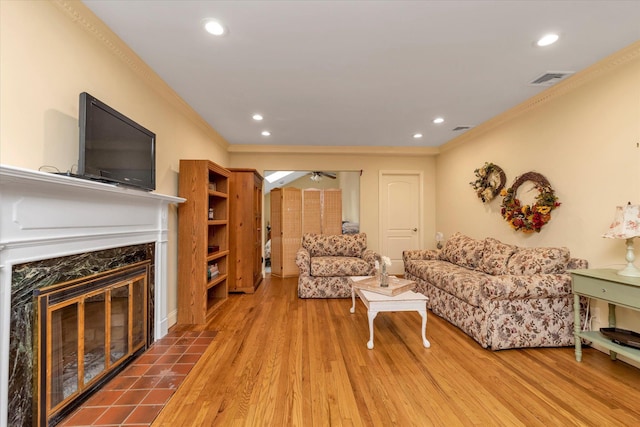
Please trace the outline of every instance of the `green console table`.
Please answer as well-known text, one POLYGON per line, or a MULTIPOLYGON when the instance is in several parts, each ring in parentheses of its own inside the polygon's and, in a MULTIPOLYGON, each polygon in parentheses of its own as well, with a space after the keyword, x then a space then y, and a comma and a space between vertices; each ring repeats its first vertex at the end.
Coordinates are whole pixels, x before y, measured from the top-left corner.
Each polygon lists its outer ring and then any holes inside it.
POLYGON ((571 270, 574 299, 574 310, 575 356, 578 363, 582 358, 582 351, 581 338, 599 345, 609 350, 611 359, 615 360, 618 354, 622 355, 640 363, 640 350, 631 347, 615 344, 604 336, 598 331, 581 331, 580 324, 580 306, 579 297, 583 296, 609 302, 609 327, 616 327, 615 307, 619 306, 635 310, 640 310, 640 278, 623 276, 617 274, 616 270, 610 269, 586 269, 582 270, 571 270))

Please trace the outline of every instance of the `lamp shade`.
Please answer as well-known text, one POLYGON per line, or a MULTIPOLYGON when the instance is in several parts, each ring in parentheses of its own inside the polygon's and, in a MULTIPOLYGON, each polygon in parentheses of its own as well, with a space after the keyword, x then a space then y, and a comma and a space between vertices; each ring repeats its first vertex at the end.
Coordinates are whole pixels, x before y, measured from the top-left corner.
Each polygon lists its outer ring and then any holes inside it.
POLYGON ((617 206, 614 219, 609 228, 609 231, 603 235, 603 237, 610 238, 625 239, 629 239, 640 236, 640 205, 633 205, 629 204, 624 206, 617 206))

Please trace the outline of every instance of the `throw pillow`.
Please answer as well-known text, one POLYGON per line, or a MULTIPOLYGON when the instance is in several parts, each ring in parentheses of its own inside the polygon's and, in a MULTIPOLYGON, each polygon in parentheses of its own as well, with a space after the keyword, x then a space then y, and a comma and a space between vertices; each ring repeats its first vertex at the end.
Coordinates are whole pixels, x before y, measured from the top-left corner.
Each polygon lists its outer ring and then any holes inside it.
POLYGON ((446 242, 442 250, 441 257, 446 260, 454 264, 471 269, 476 269, 482 257, 484 246, 484 240, 477 240, 456 232, 446 242))
POLYGON ((514 253, 518 250, 517 246, 507 244, 503 243, 496 239, 492 238, 486 238, 480 267, 483 272, 493 275, 501 275, 508 274, 508 262, 514 253))
POLYGON ((569 249, 564 247, 558 248, 521 248, 508 260, 508 270, 509 274, 521 275, 538 274, 548 274, 565 273, 570 257, 569 249))

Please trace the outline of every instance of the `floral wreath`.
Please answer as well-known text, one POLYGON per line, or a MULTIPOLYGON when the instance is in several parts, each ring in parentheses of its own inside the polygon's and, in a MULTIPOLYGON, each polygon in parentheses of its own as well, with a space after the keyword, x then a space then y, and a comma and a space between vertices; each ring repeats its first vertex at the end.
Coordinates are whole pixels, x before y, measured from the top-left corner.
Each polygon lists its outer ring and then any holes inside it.
POLYGON ((501 214, 514 230, 519 230, 526 233, 539 232, 543 226, 551 220, 551 211, 560 205, 548 180, 541 174, 534 172, 528 172, 516 178, 510 189, 502 190, 501 195, 504 196, 502 203, 501 214), (516 197, 518 188, 526 181, 530 181, 534 183, 538 193, 535 199, 537 201, 531 206, 527 205, 521 206, 520 200, 516 197))
POLYGON ((506 182, 506 176, 503 170, 498 166, 492 163, 486 162, 483 167, 474 170, 474 173, 477 179, 469 184, 476 190, 477 196, 485 203, 491 201, 496 196, 497 196, 504 187, 506 182))

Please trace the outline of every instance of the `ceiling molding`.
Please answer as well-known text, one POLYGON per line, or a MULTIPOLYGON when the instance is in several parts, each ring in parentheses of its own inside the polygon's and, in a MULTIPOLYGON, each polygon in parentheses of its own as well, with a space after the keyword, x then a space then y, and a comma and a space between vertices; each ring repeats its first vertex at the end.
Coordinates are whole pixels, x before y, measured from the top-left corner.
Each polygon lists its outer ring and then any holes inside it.
POLYGON ((537 95, 497 116, 471 129, 458 137, 451 140, 440 146, 440 152, 446 152, 473 140, 485 133, 514 119, 526 112, 542 107, 547 103, 567 94, 597 78, 618 68, 640 57, 640 41, 638 41, 564 80, 549 88, 537 95))
POLYGON ((376 146, 309 146, 265 145, 233 144, 228 147, 228 153, 245 154, 338 154, 343 155, 374 156, 378 155, 391 156, 436 156, 440 151, 438 147, 404 147, 376 146))
POLYGON ((127 45, 87 7, 81 1, 59 0, 52 0, 53 4, 78 26, 90 34, 103 44, 105 48, 130 68, 134 74, 144 81, 173 107, 191 121, 223 149, 227 149, 230 144, 214 129, 187 103, 150 67, 127 45))

